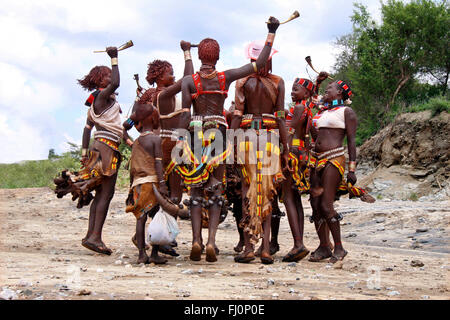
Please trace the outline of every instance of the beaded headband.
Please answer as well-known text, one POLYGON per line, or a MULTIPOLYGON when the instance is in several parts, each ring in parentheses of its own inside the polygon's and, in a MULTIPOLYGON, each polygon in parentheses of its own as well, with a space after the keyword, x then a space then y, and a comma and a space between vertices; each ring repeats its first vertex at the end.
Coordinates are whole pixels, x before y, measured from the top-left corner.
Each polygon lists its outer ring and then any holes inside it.
POLYGON ((314 93, 316 93, 317 89, 316 85, 311 81, 307 79, 301 78, 297 78, 294 80, 294 84, 299 84, 306 88, 308 90, 314 93))
POLYGON ((336 81, 337 85, 346 93, 348 97, 351 97, 353 94, 350 88, 344 81, 340 80, 336 81))

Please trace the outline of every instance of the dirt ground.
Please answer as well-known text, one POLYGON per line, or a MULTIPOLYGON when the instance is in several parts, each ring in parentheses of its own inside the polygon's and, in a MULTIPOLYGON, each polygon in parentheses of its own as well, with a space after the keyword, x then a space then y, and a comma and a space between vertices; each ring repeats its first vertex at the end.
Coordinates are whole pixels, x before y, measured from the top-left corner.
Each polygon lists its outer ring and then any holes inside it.
MULTIPOLYGON (((234 263, 234 247, 239 239, 231 212, 219 227, 217 238, 220 254, 216 263, 201 262, 193 262, 188 259, 191 236, 190 221, 179 221, 181 232, 177 239, 180 257, 170 258, 166 266, 136 265, 137 250, 130 241, 135 229, 135 217, 124 212, 125 192, 116 191, 104 228, 104 241, 115 252, 110 256, 99 255, 84 248, 80 243, 87 229, 88 208, 77 209, 69 196, 59 200, 48 187, 26 189, 0 189, 0 289, 4 299, 198 299, 299 299, 449 299, 450 245, 450 201, 431 202, 389 201, 378 200, 374 205, 355 200, 343 199, 336 203, 337 210, 345 215, 342 224, 343 244, 349 253, 343 262, 332 266, 326 261, 319 263, 308 262, 306 258, 298 263, 282 263, 281 258, 292 247, 292 238, 286 216, 281 219, 279 241, 281 250, 275 255, 275 263, 268 266, 261 264, 258 259, 249 264, 234 263)), ((305 222, 305 244, 312 251, 318 244, 313 225, 305 222)), ((305 216, 311 215, 311 209, 308 202, 304 197, 305 216)))

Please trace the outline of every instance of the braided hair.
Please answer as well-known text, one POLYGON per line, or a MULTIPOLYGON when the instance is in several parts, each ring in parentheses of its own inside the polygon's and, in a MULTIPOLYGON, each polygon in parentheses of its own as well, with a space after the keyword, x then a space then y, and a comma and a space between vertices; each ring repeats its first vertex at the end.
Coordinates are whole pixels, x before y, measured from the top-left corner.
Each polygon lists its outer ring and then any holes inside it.
POLYGON ((199 58, 202 62, 214 65, 216 64, 217 60, 219 60, 220 52, 220 47, 217 41, 211 38, 205 38, 199 43, 198 48, 198 56, 199 58))
MULTIPOLYGON (((138 101, 139 104, 145 104, 152 105, 153 108, 153 111, 150 116, 152 121, 153 129, 158 129, 159 127, 159 113, 158 111, 152 104, 154 91, 157 89, 151 88, 147 90, 143 94, 138 101)), ((139 121, 141 121, 144 119, 138 119, 140 120, 136 120, 136 125, 139 125, 139 121)))
POLYGON ((154 85, 157 81, 164 73, 168 68, 172 68, 172 66, 168 61, 156 59, 152 62, 148 64, 148 67, 146 79, 150 85, 154 85))

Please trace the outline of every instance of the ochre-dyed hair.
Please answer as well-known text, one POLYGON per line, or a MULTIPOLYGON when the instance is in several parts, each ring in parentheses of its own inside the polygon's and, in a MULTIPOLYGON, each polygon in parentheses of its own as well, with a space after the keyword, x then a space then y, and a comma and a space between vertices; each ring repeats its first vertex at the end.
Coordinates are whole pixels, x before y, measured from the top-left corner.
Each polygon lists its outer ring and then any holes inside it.
POLYGON ((83 79, 79 79, 77 80, 80 85, 86 90, 91 91, 100 88, 101 83, 105 76, 107 76, 111 74, 111 70, 109 67, 105 66, 96 66, 90 70, 89 74, 84 77, 83 79))
POLYGON ((152 85, 156 82, 158 78, 162 76, 165 71, 169 68, 172 68, 172 66, 168 61, 162 60, 158 60, 158 59, 148 64, 148 69, 146 79, 150 85, 152 85))
POLYGON ((200 60, 204 63, 209 63, 215 65, 217 61, 218 60, 219 60, 220 51, 220 47, 217 41, 213 39, 209 38, 205 38, 199 43, 198 48, 198 56, 200 60))
MULTIPOLYGON (((140 104, 145 104, 152 105, 153 97, 154 94, 156 90, 157 89, 151 88, 147 90, 146 90, 142 96, 140 98, 138 102, 140 104)), ((153 128, 154 129, 158 129, 159 127, 159 114, 158 110, 154 107, 153 106, 153 111, 151 115, 150 116, 152 122, 153 128)), ((139 119, 137 122, 139 125, 139 119)))

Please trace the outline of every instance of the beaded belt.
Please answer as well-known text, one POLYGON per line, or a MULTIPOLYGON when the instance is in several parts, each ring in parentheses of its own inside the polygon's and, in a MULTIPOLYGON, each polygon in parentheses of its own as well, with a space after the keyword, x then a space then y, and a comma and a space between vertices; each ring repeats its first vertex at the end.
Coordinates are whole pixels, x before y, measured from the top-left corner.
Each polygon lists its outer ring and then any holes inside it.
POLYGON ((257 117, 259 118, 253 119, 255 118, 253 114, 244 114, 240 125, 242 128, 261 129, 265 128, 269 129, 273 129, 277 128, 277 124, 275 115, 269 114, 263 114, 260 116, 257 117))
POLYGON ((296 138, 292 140, 292 146, 294 147, 298 147, 298 149, 303 149, 305 148, 305 144, 304 140, 298 139, 297 140, 296 138))
POLYGON ((331 155, 333 158, 341 156, 345 154, 344 149, 344 147, 340 147, 320 153, 317 153, 313 151, 311 151, 311 154, 318 159, 329 158, 331 155))
POLYGON ((112 141, 108 139, 102 138, 97 138, 99 139, 95 139, 97 140, 103 143, 104 143, 113 149, 113 150, 118 151, 119 151, 118 144, 113 141, 112 141))
POLYGON ((192 119, 190 123, 190 127, 202 127, 212 125, 210 126, 218 125, 222 125, 228 128, 228 125, 225 117, 220 115, 213 115, 201 116, 197 115, 192 117, 192 119))
POLYGON ((177 133, 176 131, 163 129, 160 132, 160 137, 163 138, 172 138, 176 139, 177 135, 177 133))
POLYGON ((107 131, 95 131, 94 134, 94 139, 104 138, 105 139, 109 140, 118 144, 120 143, 121 137, 111 132, 107 131))

